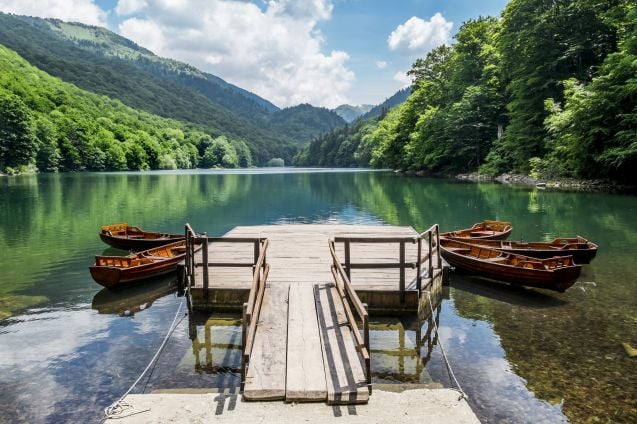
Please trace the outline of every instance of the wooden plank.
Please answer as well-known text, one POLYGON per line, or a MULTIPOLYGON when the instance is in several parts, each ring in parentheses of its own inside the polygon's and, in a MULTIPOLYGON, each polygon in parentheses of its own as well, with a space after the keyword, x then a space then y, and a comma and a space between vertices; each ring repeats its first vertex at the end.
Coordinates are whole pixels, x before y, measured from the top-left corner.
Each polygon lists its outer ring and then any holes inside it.
POLYGON ((288 309, 287 305, 289 285, 272 285, 268 284, 265 291, 262 308, 260 312, 252 353, 248 367, 244 389, 244 399, 249 400, 285 400, 286 358, 287 346, 287 323, 288 309))
POLYGON ((314 295, 314 286, 310 284, 295 283, 290 285, 289 298, 287 362, 286 401, 293 402, 323 401, 327 399, 327 392, 324 365, 314 295))
POLYGON ((333 283, 316 285, 314 290, 322 345, 323 359, 325 367, 327 390, 327 404, 349 404, 366 403, 369 398, 369 394, 364 373, 345 314, 341 300, 333 283))

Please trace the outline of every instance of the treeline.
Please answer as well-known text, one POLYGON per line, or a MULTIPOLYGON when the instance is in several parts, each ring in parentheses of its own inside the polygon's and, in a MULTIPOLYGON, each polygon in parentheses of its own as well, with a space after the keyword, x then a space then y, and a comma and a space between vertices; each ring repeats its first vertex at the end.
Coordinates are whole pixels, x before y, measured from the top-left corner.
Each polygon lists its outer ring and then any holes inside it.
POLYGON ((16 53, 0 45, 0 171, 14 173, 36 168, 41 171, 128 170, 166 169, 204 167, 244 167, 253 165, 252 153, 244 141, 228 138, 213 129, 164 118, 130 108, 119 101, 85 91, 51 76, 30 65, 16 53))
POLYGON ((393 109, 378 123, 361 124, 359 133, 336 132, 315 139, 311 145, 297 156, 297 161, 334 166, 337 162, 362 165, 361 159, 371 166, 447 174, 470 171, 494 174, 511 171, 531 173, 539 177, 569 176, 583 178, 601 177, 635 181, 637 160, 637 10, 633 0, 511 0, 499 18, 483 17, 465 22, 457 33, 453 47, 441 46, 415 62, 410 72, 414 80, 412 93, 405 103, 393 109), (331 154, 331 150, 352 154, 347 159, 331 154), (357 149, 340 147, 358 141, 357 149))

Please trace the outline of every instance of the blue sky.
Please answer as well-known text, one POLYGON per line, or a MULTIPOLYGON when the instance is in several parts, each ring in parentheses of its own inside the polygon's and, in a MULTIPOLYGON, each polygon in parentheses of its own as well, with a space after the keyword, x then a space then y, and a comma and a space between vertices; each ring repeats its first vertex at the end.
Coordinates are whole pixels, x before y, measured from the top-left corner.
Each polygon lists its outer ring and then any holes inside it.
POLYGON ((409 83, 404 75, 416 58, 424 56, 429 50, 443 43, 449 43, 463 21, 480 16, 492 15, 499 16, 508 0, 400 0, 392 1, 370 0, 0 0, 0 11, 55 18, 105 26, 162 56, 184 61, 262 96, 282 107, 305 103, 332 108, 342 103, 357 104, 378 104, 409 83))

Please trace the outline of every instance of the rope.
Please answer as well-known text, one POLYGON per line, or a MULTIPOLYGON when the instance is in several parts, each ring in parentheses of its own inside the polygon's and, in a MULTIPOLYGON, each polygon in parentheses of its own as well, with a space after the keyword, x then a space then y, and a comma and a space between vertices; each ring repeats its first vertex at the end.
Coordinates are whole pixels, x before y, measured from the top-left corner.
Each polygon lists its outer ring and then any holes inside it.
POLYGON ((121 415, 129 409, 134 408, 132 405, 124 401, 124 399, 141 380, 146 373, 157 359, 163 350, 168 340, 179 323, 175 324, 183 306, 183 298, 180 303, 172 323, 163 341, 154 355, 144 370, 136 380, 124 394, 116 401, 104 409, 104 419, 118 418, 116 419, 122 418, 139 413, 149 411, 150 409, 135 412, 125 416, 121 415))
MULTIPOLYGON (((467 399, 468 397, 461 387, 452 369, 448 359, 445 352, 441 339, 438 337, 438 340, 445 363, 447 369, 450 376, 452 377, 453 381, 457 387, 457 389, 460 393, 460 396, 458 400, 467 399)), ((433 306, 431 296, 430 291, 426 291, 428 296, 429 303, 432 315, 432 319, 436 332, 439 336, 439 331, 434 314, 433 306)))

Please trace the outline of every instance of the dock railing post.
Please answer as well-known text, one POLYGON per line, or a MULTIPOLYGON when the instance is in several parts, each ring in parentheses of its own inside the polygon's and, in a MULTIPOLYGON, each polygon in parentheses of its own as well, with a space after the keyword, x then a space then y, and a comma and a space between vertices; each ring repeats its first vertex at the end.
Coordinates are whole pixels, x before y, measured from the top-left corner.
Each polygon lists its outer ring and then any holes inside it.
POLYGON ((428 277, 432 279, 433 281, 433 261, 432 240, 432 234, 433 233, 429 232, 428 241, 428 251, 429 255, 428 268, 428 277))
POLYGON ((351 282, 351 272, 350 268, 351 264, 350 251, 350 241, 345 239, 344 243, 345 263, 345 271, 348 278, 351 282))
POLYGON ((249 325, 247 322, 247 310, 248 304, 243 302, 243 310, 242 317, 243 315, 242 324, 242 344, 241 367, 241 384, 245 383, 245 373, 246 369, 245 356, 245 352, 247 332, 247 325, 249 325))
POLYGON ((440 250, 440 244, 439 225, 435 223, 436 241, 437 256, 438 262, 438 269, 442 269, 442 260, 440 250))
POLYGON ((400 240, 400 277, 399 281, 400 293, 400 301, 402 305, 405 301, 405 242, 400 240))
POLYGON ((203 241, 202 250, 202 259, 203 275, 204 295, 208 298, 209 279, 208 256, 208 240, 207 233, 204 232, 202 235, 203 236, 202 241, 203 241))
POLYGON ((417 286, 418 296, 420 296, 422 287, 421 263, 422 259, 422 238, 419 237, 417 243, 417 286))

